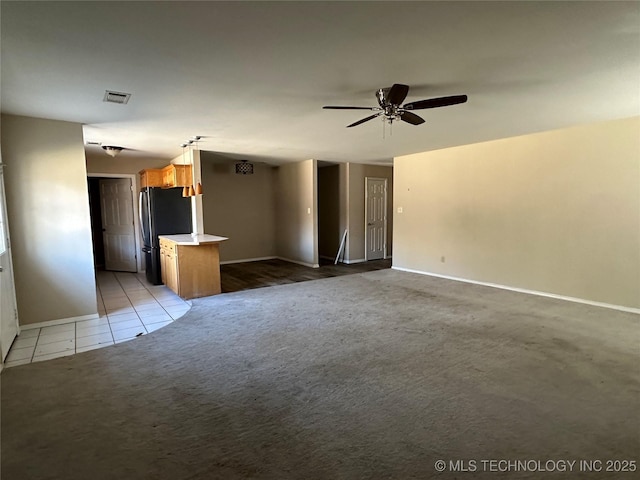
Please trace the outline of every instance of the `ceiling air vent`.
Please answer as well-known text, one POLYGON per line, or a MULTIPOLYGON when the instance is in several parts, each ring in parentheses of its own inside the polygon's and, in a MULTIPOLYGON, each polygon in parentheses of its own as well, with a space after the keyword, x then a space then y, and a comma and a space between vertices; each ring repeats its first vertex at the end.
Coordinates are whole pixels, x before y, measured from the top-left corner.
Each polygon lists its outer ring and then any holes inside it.
POLYGON ((105 102, 121 104, 127 104, 132 94, 106 90, 103 100, 105 102))

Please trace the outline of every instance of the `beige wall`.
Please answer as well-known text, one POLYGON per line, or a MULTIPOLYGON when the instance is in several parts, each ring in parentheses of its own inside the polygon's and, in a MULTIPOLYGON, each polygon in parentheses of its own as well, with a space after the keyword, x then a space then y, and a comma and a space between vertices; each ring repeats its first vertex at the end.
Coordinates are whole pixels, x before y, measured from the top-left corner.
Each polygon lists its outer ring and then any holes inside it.
POLYGON ((136 192, 140 190, 139 177, 138 173, 143 169, 162 168, 170 163, 168 160, 160 159, 134 157, 127 155, 126 151, 115 157, 111 157, 105 154, 87 154, 86 162, 87 168, 87 173, 92 174, 100 173, 107 174, 136 174, 136 192))
POLYGON ((308 160, 303 162, 281 165, 276 172, 276 187, 275 191, 276 199, 276 246, 277 256, 285 259, 312 266, 318 266, 317 231, 317 173, 316 160, 308 160))
POLYGON ((640 308, 640 117, 626 119, 405 156, 395 159, 395 208, 403 208, 403 213, 395 216, 394 267, 409 269, 634 308, 640 308))
POLYGON ((345 261, 356 262, 365 260, 365 177, 385 178, 388 180, 387 187, 387 256, 391 256, 392 252, 393 224, 393 167, 348 163, 348 181, 348 230, 349 228, 345 261))
POLYGON ((202 198, 203 204, 204 228, 206 233, 228 237, 228 241, 221 243, 220 248, 221 261, 225 262, 276 256, 275 243, 275 226, 274 167, 261 163, 254 163, 254 175, 235 175, 235 161, 206 151, 201 151, 202 181, 204 194, 202 198))
POLYGON ((97 311, 86 172, 82 128, 79 124, 17 116, 3 115, 1 125, 2 160, 6 164, 5 181, 9 222, 11 233, 19 317, 21 325, 64 319, 97 315, 97 311))

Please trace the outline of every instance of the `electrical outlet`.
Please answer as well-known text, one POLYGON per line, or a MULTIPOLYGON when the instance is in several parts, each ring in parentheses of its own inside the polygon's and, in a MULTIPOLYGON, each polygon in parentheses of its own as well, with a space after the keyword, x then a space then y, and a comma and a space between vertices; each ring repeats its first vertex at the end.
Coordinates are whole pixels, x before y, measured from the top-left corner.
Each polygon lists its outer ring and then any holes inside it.
POLYGON ((397 209, 397 213, 402 214, 403 212, 403 207, 398 207, 397 209))
POLYGON ((445 263, 445 256, 441 256, 441 263, 445 263))

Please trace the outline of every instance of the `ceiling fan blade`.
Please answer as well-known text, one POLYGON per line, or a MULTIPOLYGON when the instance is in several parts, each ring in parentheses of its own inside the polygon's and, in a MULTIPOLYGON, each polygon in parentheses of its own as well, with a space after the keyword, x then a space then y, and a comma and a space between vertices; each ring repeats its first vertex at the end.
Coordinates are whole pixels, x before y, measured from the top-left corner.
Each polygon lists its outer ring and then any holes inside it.
POLYGON ((379 108, 377 107, 366 107, 346 106, 323 106, 323 109, 328 109, 349 110, 379 110, 379 108))
POLYGON ((413 125, 417 125, 421 124, 425 122, 425 120, 419 116, 413 113, 409 112, 403 112, 401 115, 401 120, 402 120, 413 125))
POLYGON ((441 97, 413 102, 405 104, 402 108, 406 110, 412 110, 432 108, 447 106, 463 103, 467 101, 467 95, 458 95, 454 96, 441 97))
POLYGON ((386 99, 389 104, 395 105, 399 105, 403 102, 407 95, 409 90, 409 86, 402 84, 394 84, 389 90, 387 94, 387 99, 386 99))
POLYGON ((382 113, 378 113, 376 114, 375 114, 360 120, 347 126, 347 128, 353 127, 361 124, 371 120, 381 115, 382 115, 382 113))

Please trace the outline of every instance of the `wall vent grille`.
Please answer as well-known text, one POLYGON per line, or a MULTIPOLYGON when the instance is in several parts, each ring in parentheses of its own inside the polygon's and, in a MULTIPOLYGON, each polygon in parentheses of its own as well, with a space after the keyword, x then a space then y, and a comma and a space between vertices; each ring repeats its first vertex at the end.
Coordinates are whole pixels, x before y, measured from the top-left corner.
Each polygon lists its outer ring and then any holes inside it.
POLYGON ((126 93, 106 90, 105 95, 103 99, 104 102, 120 104, 127 104, 132 94, 126 93))

